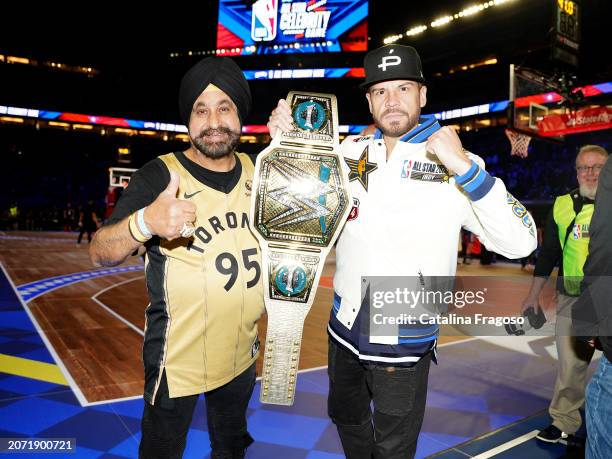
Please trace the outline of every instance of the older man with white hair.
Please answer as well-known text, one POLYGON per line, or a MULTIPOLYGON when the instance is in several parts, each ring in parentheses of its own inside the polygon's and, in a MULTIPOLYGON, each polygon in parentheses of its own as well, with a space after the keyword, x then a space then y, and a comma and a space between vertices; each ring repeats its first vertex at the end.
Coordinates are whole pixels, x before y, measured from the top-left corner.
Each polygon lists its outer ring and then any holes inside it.
POLYGON ((537 435, 538 440, 550 443, 555 443, 568 438, 580 428, 582 421, 579 410, 584 402, 587 369, 593 355, 593 348, 572 336, 571 319, 572 306, 580 295, 580 284, 583 278, 583 267, 588 254, 590 235, 589 229, 594 210, 594 201, 597 190, 599 174, 607 160, 608 152, 599 145, 585 145, 580 149, 576 158, 576 170, 579 187, 567 194, 557 197, 545 227, 543 246, 534 271, 534 275, 530 291, 523 303, 523 309, 538 305, 539 295, 558 261, 559 271, 557 283, 558 299, 556 325, 556 343, 559 359, 559 368, 549 412, 553 423, 537 435))

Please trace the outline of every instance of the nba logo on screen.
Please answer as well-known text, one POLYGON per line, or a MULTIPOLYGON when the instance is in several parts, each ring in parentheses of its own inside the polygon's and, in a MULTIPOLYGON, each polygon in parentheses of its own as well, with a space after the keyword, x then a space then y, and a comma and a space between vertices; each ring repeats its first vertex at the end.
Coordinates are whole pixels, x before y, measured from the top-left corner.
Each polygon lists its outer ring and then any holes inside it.
POLYGON ((280 0, 258 0, 253 4, 252 15, 252 21, 251 36, 254 41, 270 41, 276 38, 278 18, 277 20, 278 2, 280 0))

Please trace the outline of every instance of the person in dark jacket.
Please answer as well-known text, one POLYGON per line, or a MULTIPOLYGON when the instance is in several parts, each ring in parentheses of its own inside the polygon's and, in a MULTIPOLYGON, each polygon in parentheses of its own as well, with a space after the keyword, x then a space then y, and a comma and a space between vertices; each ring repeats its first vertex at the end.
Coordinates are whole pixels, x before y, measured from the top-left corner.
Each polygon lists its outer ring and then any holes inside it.
POLYGON ((94 204, 93 200, 90 199, 84 209, 80 212, 79 217, 78 225, 79 229, 79 233, 77 241, 77 247, 79 247, 81 243, 84 234, 87 233, 88 243, 91 243, 92 238, 92 234, 98 229, 99 223, 97 215, 95 211, 94 204))
POLYGON ((598 368, 586 388, 586 422, 588 435, 586 457, 602 459, 612 457, 612 383, 612 161, 608 160, 600 174, 595 209, 591 222, 590 233, 589 254, 584 266, 584 279, 581 285, 582 294, 573 306, 572 313, 574 330, 579 340, 588 341, 591 345, 600 348, 603 352, 598 368))

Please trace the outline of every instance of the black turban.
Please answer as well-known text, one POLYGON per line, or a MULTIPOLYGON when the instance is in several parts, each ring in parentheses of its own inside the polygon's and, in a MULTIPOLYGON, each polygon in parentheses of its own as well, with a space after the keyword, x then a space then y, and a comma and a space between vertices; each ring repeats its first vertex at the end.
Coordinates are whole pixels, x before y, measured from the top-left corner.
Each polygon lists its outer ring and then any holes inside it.
POLYGON ((204 58, 193 66, 184 76, 181 83, 179 95, 179 105, 180 115, 184 123, 188 126, 191 113, 196 100, 209 84, 213 84, 227 94, 236 105, 241 122, 246 118, 251 108, 252 100, 249 86, 241 70, 234 61, 226 57, 215 57, 204 58))

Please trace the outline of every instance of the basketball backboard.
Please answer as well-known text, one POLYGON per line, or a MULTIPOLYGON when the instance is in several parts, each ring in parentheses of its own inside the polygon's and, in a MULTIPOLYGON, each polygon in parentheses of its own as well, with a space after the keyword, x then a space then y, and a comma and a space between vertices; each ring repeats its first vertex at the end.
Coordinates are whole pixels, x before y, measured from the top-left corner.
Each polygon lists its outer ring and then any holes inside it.
POLYGON ((563 136, 550 137, 541 135, 538 125, 546 116, 554 114, 562 114, 568 111, 567 98, 558 92, 564 93, 560 85, 569 86, 563 81, 559 82, 558 77, 554 77, 537 70, 510 64, 510 77, 509 112, 508 127, 513 130, 532 137, 550 140, 563 141, 563 136))
POLYGON ((109 170, 109 186, 114 187, 124 186, 123 182, 127 180, 128 184, 132 175, 137 169, 128 168, 111 167, 109 170))

